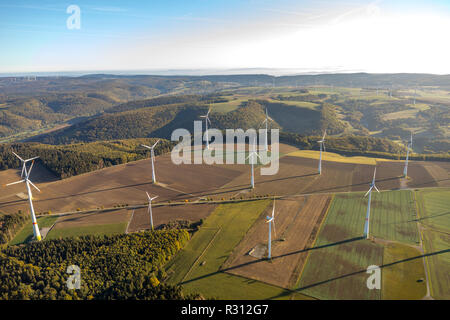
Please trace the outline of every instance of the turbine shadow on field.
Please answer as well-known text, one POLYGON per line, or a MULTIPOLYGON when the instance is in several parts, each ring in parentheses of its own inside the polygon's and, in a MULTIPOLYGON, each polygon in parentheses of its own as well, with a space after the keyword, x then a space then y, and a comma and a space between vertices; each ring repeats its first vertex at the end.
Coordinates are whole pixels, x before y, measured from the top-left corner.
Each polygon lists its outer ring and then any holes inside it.
MULTIPOLYGON (((363 269, 346 274, 342 275, 332 278, 311 284, 296 289, 290 290, 293 292, 300 292, 304 290, 324 284, 329 283, 341 279, 353 276, 359 274, 363 274, 367 272, 367 269, 363 269)), ((434 252, 416 256, 396 261, 386 264, 381 265, 380 268, 389 267, 398 264, 403 263, 422 258, 450 252, 450 249, 447 249, 434 252)), ((274 296, 267 299, 273 299, 281 297, 286 294, 274 296)))
MULTIPOLYGON (((324 248, 338 245, 364 239, 364 237, 357 237, 349 239, 314 247, 307 248, 300 250, 284 254, 276 256, 272 256, 272 260, 281 258, 292 255, 298 254, 309 251, 324 248)), ((218 273, 225 272, 240 268, 245 266, 263 262, 267 259, 258 259, 253 261, 248 262, 238 265, 222 269, 215 272, 182 282, 179 284, 181 285, 208 277, 214 275, 218 273)))

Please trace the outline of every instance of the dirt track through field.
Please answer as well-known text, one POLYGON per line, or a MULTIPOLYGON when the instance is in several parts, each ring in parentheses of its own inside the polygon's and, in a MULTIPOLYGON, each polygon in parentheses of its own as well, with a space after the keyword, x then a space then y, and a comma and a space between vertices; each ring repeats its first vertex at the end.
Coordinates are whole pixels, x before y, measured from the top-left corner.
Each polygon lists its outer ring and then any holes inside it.
POLYGON ((275 201, 275 214, 276 236, 272 233, 273 237, 272 246, 272 261, 254 258, 248 254, 252 249, 259 245, 267 245, 268 226, 264 218, 267 214, 271 214, 272 206, 269 206, 260 218, 235 249, 222 268, 227 272, 287 288, 294 286, 307 256, 308 251, 304 250, 311 247, 330 202, 331 197, 326 195, 313 195, 305 197, 301 197, 279 200, 275 201))

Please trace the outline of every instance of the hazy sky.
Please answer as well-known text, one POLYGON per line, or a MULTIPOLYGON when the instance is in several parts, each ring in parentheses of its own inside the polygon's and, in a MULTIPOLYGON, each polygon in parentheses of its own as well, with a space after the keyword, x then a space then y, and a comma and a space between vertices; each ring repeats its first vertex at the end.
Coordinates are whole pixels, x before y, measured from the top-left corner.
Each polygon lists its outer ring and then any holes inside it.
POLYGON ((405 1, 401 0, 370 1, 356 0, 335 1, 245 0, 225 0, 105 1, 93 0, 77 1, 0 1, 0 72, 19 72, 97 70, 199 69, 260 68, 291 68, 305 70, 337 70, 379 72, 418 72, 450 74, 450 0, 405 1), (70 4, 80 7, 80 29, 68 29, 66 22, 70 15, 66 11, 70 4))

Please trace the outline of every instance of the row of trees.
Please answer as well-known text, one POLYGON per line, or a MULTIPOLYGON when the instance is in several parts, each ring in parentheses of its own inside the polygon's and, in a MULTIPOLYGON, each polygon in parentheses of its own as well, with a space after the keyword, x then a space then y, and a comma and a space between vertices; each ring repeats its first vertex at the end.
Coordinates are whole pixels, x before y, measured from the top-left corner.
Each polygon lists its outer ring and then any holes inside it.
POLYGON ((180 288, 164 284, 165 274, 162 267, 176 252, 182 248, 189 239, 189 233, 185 230, 172 229, 138 233, 109 236, 87 236, 79 238, 54 240, 32 243, 25 246, 12 246, 0 252, 0 299, 7 299, 173 299, 196 298, 196 296, 184 296, 180 288), (66 284, 70 275, 66 272, 69 265, 77 265, 80 269, 80 275, 81 285, 80 289, 69 289, 66 284))
POLYGON ((12 240, 18 231, 22 228, 24 224, 30 220, 30 215, 19 210, 19 212, 12 214, 6 214, 0 215, 0 246, 7 244, 11 240, 12 240))

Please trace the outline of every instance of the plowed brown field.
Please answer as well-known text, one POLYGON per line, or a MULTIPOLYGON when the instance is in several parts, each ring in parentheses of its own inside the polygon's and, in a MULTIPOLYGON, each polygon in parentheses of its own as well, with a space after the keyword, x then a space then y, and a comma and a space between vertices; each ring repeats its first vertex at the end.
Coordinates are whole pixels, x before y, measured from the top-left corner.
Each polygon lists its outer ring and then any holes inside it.
POLYGON ((265 221, 264 217, 272 212, 272 206, 269 206, 260 218, 235 249, 222 268, 223 271, 287 288, 293 287, 298 279, 300 273, 308 253, 307 249, 312 246, 321 222, 329 205, 331 197, 326 195, 313 195, 304 197, 295 197, 275 201, 275 213, 276 235, 272 232, 272 260, 258 259, 248 255, 251 249, 258 245, 267 244, 268 232, 268 225, 265 221))

